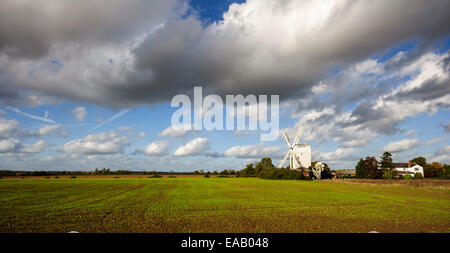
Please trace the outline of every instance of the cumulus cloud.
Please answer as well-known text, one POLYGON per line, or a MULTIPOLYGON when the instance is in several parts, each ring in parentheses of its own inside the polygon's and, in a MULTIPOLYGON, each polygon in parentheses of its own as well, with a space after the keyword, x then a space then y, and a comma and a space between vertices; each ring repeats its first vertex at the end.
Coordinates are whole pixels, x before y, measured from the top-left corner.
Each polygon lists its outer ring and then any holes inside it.
MULTIPOLYGON (((293 135, 299 126, 304 128, 304 140, 319 143, 328 141, 332 139, 344 148, 353 147, 361 147, 369 145, 376 136, 383 135, 391 135, 403 131, 397 126, 409 118, 422 113, 434 114, 441 108, 450 108, 450 93, 448 84, 450 80, 450 71, 446 63, 450 57, 448 53, 440 54, 428 53, 411 56, 406 56, 401 52, 387 61, 379 62, 370 59, 344 69, 335 77, 317 84, 320 88, 316 95, 305 99, 289 101, 283 105, 298 104, 298 108, 293 111, 293 117, 300 118, 295 126, 286 130, 293 135), (321 93, 326 91, 327 99, 321 99, 321 93), (392 80, 405 80, 409 81, 401 81, 392 83, 392 80), (441 92, 426 92, 426 90, 433 90, 441 92), (353 105, 348 110, 344 107, 349 105, 353 105), (358 94, 355 98, 349 97, 358 94), (389 89, 385 87, 394 86, 389 89), (385 86, 387 82, 390 86, 385 86)), ((413 134, 412 130, 408 134, 413 134)))
POLYGON ((85 108, 83 107, 78 107, 71 110, 71 114, 73 115, 78 122, 83 122, 86 116, 87 116, 87 112, 85 108))
POLYGON ((169 126, 159 134, 157 135, 160 137, 174 137, 178 138, 186 136, 186 135, 190 130, 189 131, 187 127, 174 128, 171 126, 169 126))
POLYGON ((151 156, 162 156, 167 154, 168 152, 169 143, 165 141, 156 141, 147 145, 143 151, 144 154, 151 156))
POLYGON ((174 153, 175 156, 187 156, 204 155, 208 148, 209 148, 210 142, 207 138, 200 137, 188 142, 182 146, 178 147, 174 153))
POLYGON ((404 139, 404 140, 393 142, 391 142, 387 145, 383 147, 383 151, 385 151, 395 153, 405 151, 413 148, 418 146, 419 144, 419 140, 417 139, 404 139))
POLYGON ((338 148, 334 151, 328 152, 320 152, 316 159, 322 161, 327 162, 340 161, 344 161, 355 160, 355 157, 351 154, 355 153, 353 148, 338 148))
POLYGON ((3 139, 5 140, 0 140, 0 153, 8 153, 15 152, 21 147, 21 143, 19 140, 13 139, 3 139))
POLYGON ((24 145, 20 140, 14 139, 3 139, 5 140, 0 140, 0 153, 14 155, 22 156, 27 153, 39 153, 45 150, 45 149, 48 145, 48 143, 42 140, 38 140, 38 141, 32 144, 24 145))
POLYGON ((432 158, 435 162, 436 161, 444 163, 450 163, 450 145, 446 145, 441 147, 437 150, 432 158))
POLYGON ((5 119, 1 117, 0 118, 0 139, 2 139, 9 138, 13 136, 18 132, 19 128, 19 123, 15 120, 14 119, 10 120, 5 119))
POLYGON ((45 150, 45 149, 48 145, 48 143, 42 140, 38 140, 36 143, 28 145, 25 145, 21 150, 21 152, 28 153, 39 153, 45 150))
POLYGON ((49 135, 58 135, 67 136, 67 133, 63 125, 45 125, 43 126, 37 130, 35 130, 25 131, 24 136, 29 137, 39 137, 49 135))
POLYGON ((62 151, 70 153, 83 154, 93 155, 102 154, 112 154, 123 153, 125 147, 129 145, 129 138, 118 133, 114 131, 109 131, 111 132, 107 132, 96 134, 86 135, 83 139, 79 139, 73 140, 64 144, 61 148, 62 151))
POLYGON ((442 137, 436 137, 432 139, 425 144, 429 145, 434 145, 449 138, 450 137, 444 136, 442 137))
POLYGON ((226 150, 224 153, 225 156, 241 158, 255 158, 260 159, 266 157, 270 157, 276 159, 280 159, 286 154, 282 154, 287 151, 278 146, 267 146, 262 143, 256 145, 238 146, 234 146, 226 150))
POLYGON ((241 4, 232 4, 221 22, 204 25, 196 17, 187 15, 186 2, 178 1, 119 1, 45 1, 38 5, 33 1, 16 1, 10 0, 3 3, 0 15, 4 20, 0 24, 0 65, 6 74, 0 76, 1 94, 3 98, 19 96, 21 89, 43 92, 48 95, 75 99, 115 107, 130 107, 142 104, 166 101, 176 94, 190 92, 194 83, 201 83, 207 92, 227 94, 231 88, 237 93, 252 94, 262 92, 276 94, 281 94, 283 98, 295 96, 305 96, 316 82, 321 80, 338 64, 354 63, 372 54, 412 37, 420 37, 425 43, 448 34, 450 30, 448 18, 449 2, 445 0, 423 1, 419 0, 377 1, 369 3, 362 1, 294 1, 251 0, 241 4), (31 17, 43 17, 37 21, 31 17))

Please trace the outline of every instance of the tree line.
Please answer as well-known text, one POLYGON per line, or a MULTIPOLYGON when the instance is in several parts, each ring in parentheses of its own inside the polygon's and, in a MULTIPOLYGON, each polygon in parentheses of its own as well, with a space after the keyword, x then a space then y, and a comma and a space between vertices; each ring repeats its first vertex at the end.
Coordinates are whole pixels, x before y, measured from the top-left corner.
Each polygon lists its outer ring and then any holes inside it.
POLYGON ((413 178, 416 179, 423 179, 424 176, 428 178, 441 178, 450 179, 450 165, 446 165, 438 162, 427 163, 426 158, 422 157, 417 157, 409 161, 411 164, 411 166, 418 165, 422 166, 424 169, 424 175, 418 172, 412 176, 408 174, 404 176, 399 174, 394 168, 392 154, 388 152, 384 152, 380 158, 380 162, 374 157, 366 157, 366 159, 360 159, 355 168, 355 177, 362 179, 391 179, 395 178, 400 179, 404 178, 409 179, 413 178))
MULTIPOLYGON (((302 180, 314 178, 309 172, 304 173, 296 170, 292 170, 287 167, 283 168, 278 168, 273 165, 271 158, 263 158, 261 161, 255 164, 251 163, 249 164, 243 169, 237 172, 236 177, 257 177, 265 179, 289 179, 302 180)), ((327 179, 332 178, 332 174, 330 169, 327 164, 324 164, 325 167, 321 174, 321 179, 327 179)), ((312 165, 313 166, 318 162, 313 162, 312 165)))

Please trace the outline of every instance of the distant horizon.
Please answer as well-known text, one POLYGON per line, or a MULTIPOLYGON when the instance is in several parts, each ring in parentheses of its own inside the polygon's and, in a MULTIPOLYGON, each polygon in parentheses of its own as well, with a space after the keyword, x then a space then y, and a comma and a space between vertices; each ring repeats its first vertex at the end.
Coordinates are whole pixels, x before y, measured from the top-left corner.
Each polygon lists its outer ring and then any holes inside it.
MULTIPOLYGON (((300 126, 304 130, 299 142, 311 145, 312 160, 326 163, 334 170, 353 169, 361 157, 373 156, 378 158, 386 151, 392 152, 394 161, 404 162, 421 155, 431 162, 450 163, 450 1, 446 0, 422 1, 406 0, 346 1, 196 0, 110 1, 28 1, 6 1, 0 10, 0 44, 0 168, 7 170, 45 170, 95 168, 154 170, 185 172, 195 168, 209 170, 240 169, 265 157, 271 157, 276 167, 289 149, 281 137, 263 141, 264 131, 258 121, 256 130, 249 127, 228 129, 225 109, 221 130, 191 129, 175 129, 170 119, 178 109, 171 104, 173 98, 180 94, 192 100, 192 118, 204 116, 213 109, 210 103, 196 109, 194 103, 194 87, 201 87, 204 96, 215 95, 225 101, 227 95, 255 96, 260 103, 260 96, 279 98, 279 110, 273 110, 279 120, 272 127, 293 137, 300 126)), ((248 121, 260 112, 253 106, 235 113, 245 115, 248 121)))

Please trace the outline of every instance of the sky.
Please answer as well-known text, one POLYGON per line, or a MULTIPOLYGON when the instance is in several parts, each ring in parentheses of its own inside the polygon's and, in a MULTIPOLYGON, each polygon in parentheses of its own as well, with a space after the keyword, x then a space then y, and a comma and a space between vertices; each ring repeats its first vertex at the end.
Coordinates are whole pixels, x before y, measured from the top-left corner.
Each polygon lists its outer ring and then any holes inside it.
POLYGON ((0 169, 23 170, 91 170, 98 168, 169 171, 241 169, 247 164, 270 156, 276 165, 288 150, 281 137, 271 142, 260 141, 260 131, 236 131, 176 130, 171 127, 171 116, 178 108, 171 107, 171 99, 178 94, 192 95, 194 86, 203 87, 204 94, 231 95, 280 95, 280 131, 293 137, 300 126, 304 133, 300 142, 312 145, 312 159, 325 162, 333 169, 352 169, 360 158, 370 156, 380 157, 385 150, 391 152, 395 162, 405 162, 417 156, 424 156, 429 161, 450 163, 450 21, 450 2, 446 0, 310 1, 282 0, 215 1, 197 0, 139 0, 57 1, 5 0, 0 11, 0 169))

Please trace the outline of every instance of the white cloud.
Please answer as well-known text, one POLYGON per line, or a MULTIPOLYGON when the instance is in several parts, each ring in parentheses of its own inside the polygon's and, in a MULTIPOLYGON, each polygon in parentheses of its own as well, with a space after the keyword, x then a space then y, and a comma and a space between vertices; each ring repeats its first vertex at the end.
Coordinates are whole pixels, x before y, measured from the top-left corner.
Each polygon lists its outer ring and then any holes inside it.
POLYGON ((269 157, 275 159, 280 159, 285 154, 281 154, 288 151, 278 146, 267 146, 262 143, 256 145, 238 146, 234 146, 226 150, 224 153, 225 156, 241 158, 256 158, 260 159, 265 157, 269 157))
POLYGON ((170 126, 164 130, 159 134, 157 135, 160 137, 178 137, 176 138, 184 137, 190 130, 190 126, 185 126, 187 127, 182 126, 178 128, 174 128, 171 126, 170 126))
POLYGON ((78 139, 65 143, 61 149, 62 151, 70 153, 85 154, 110 154, 123 153, 124 149, 129 143, 129 138, 113 131, 109 131, 111 132, 106 132, 97 134, 87 135, 82 139, 78 139))
POLYGON ((429 145, 434 145, 449 138, 450 137, 444 136, 442 137, 436 137, 432 139, 425 144, 429 145))
POLYGON ((58 134, 63 136, 67 136, 67 133, 62 125, 43 125, 39 130, 35 131, 33 130, 25 132, 24 135, 28 137, 37 136, 56 135, 58 134))
POLYGON ((413 129, 409 130, 409 131, 405 133, 405 137, 409 137, 415 135, 417 133, 416 130, 413 129))
POLYGON ((393 153, 405 151, 413 148, 419 145, 419 140, 417 139, 404 139, 404 140, 393 142, 391 142, 387 145, 383 147, 383 151, 391 152, 393 153))
POLYGON ((0 140, 0 153, 11 153, 17 151, 18 147, 19 149, 21 145, 21 143, 19 140, 13 139, 3 139, 5 140, 0 140))
POLYGON ((327 162, 344 161, 348 160, 352 160, 356 159, 351 155, 355 152, 353 148, 338 148, 334 151, 330 152, 323 152, 318 154, 317 160, 327 162))
POLYGON ((437 161, 443 163, 450 163, 450 145, 445 145, 447 146, 443 146, 437 150, 432 158, 433 161, 437 161))
POLYGON ((206 153, 205 152, 209 147, 210 142, 207 138, 199 137, 183 145, 176 149, 174 153, 175 156, 186 156, 203 155, 206 153))
POLYGON ((36 143, 28 145, 25 145, 21 150, 21 152, 28 153, 39 153, 43 151, 48 145, 45 141, 41 140, 38 140, 36 143))
POLYGON ((156 141, 147 145, 144 150, 143 149, 144 154, 151 156, 162 156, 167 154, 169 145, 168 142, 164 141, 156 141))
MULTIPOLYGON (((298 104, 298 109, 293 112, 293 116, 300 118, 294 127, 286 130, 293 136, 300 125, 304 130, 303 140, 312 141, 317 143, 326 142, 331 139, 340 144, 342 148, 355 147, 361 147, 369 145, 376 136, 383 135, 390 135, 400 132, 399 124, 409 118, 421 113, 427 113, 431 115, 437 112, 440 107, 446 108, 450 106, 449 74, 445 69, 445 64, 448 54, 439 55, 434 53, 426 53, 410 59, 400 52, 390 60, 383 62, 368 60, 349 66, 334 77, 330 78, 319 83, 318 90, 330 92, 326 100, 318 96, 312 96, 308 98, 289 101, 284 104, 298 104), (405 78, 409 79, 392 89, 376 88, 387 83, 391 84, 392 79, 400 80, 405 78), (354 102, 357 106, 346 112, 344 106, 354 102)), ((407 136, 412 136, 416 130, 407 131, 407 136)))
POLYGON ((77 107, 72 110, 71 113, 75 118, 78 122, 83 122, 88 113, 84 107, 77 107))
POLYGON ((1 117, 0 118, 0 139, 9 138, 15 135, 19 128, 19 123, 15 120, 8 120, 1 117))

